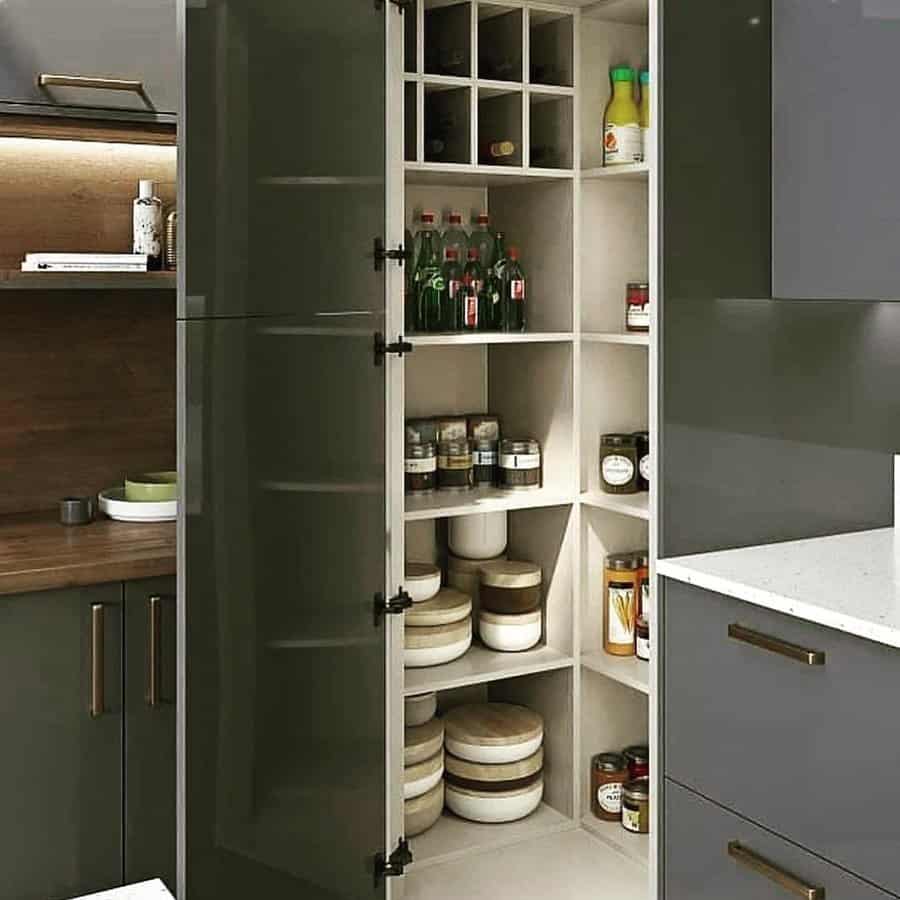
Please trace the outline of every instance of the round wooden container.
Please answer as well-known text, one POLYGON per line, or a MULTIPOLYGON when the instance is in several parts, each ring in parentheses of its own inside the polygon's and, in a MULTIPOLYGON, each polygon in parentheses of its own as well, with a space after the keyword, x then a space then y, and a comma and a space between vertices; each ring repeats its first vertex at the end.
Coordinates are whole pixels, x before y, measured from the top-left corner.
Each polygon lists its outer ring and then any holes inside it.
POLYGON ((516 790, 533 785, 542 772, 544 759, 543 749, 539 748, 535 754, 521 761, 506 764, 492 765, 474 763, 446 754, 444 763, 446 783, 456 788, 488 792, 503 792, 516 790))
POLYGON ((406 611, 404 620, 406 628, 434 627, 452 624, 466 619, 471 616, 472 608, 472 602, 470 596, 451 588, 443 588, 433 598, 418 604, 406 611))
POLYGON ((405 801, 404 806, 404 833, 406 837, 416 836, 426 831, 434 825, 440 817, 444 807, 445 797, 444 782, 440 781, 433 789, 417 798, 405 801))
POLYGON ((444 664, 458 658, 466 653, 472 643, 472 621, 470 616, 463 620, 447 625, 432 627, 405 627, 404 632, 404 665, 409 668, 427 667, 444 664))
POLYGON ((506 559, 507 555, 503 554, 495 559, 482 561, 476 560, 470 560, 450 555, 448 560, 447 583, 450 587, 457 589, 470 596, 473 602, 473 610, 477 610, 479 606, 479 597, 482 565, 489 562, 494 562, 506 559))
POLYGON ((531 562, 499 561, 485 564, 481 567, 480 601, 481 608, 500 615, 512 615, 531 612, 540 608, 542 597, 542 568, 531 562))
POLYGON ((433 692, 406 697, 404 701, 404 715, 406 728, 424 725, 435 717, 437 706, 437 694, 433 692))
POLYGON ((429 600, 437 594, 441 586, 441 570, 436 566, 428 563, 408 562, 405 569, 405 575, 404 586, 414 603, 418 604, 429 600))
POLYGON ((500 703, 462 705, 444 715, 446 750, 455 757, 474 763, 503 764, 518 762, 534 755, 541 746, 543 738, 543 721, 540 715, 522 706, 500 703))
POLYGON ((475 822, 486 823, 502 823, 515 821, 531 814, 538 808, 542 800, 544 784, 542 775, 538 775, 534 782, 524 787, 509 791, 497 792, 472 790, 455 787, 445 781, 445 801, 448 808, 459 817, 475 822))
POLYGON ((443 719, 434 718, 419 726, 405 728, 404 745, 404 767, 410 767, 429 759, 437 755, 443 746, 445 735, 443 719))
POLYGON ((442 748, 436 755, 412 766, 406 767, 404 771, 404 800, 414 799, 430 791, 442 780, 444 773, 444 752, 442 748))
POLYGON ((512 615, 501 615, 482 609, 479 614, 478 629, 482 641, 487 647, 502 652, 517 652, 529 649, 539 643, 542 633, 542 614, 540 609, 527 613, 512 615))

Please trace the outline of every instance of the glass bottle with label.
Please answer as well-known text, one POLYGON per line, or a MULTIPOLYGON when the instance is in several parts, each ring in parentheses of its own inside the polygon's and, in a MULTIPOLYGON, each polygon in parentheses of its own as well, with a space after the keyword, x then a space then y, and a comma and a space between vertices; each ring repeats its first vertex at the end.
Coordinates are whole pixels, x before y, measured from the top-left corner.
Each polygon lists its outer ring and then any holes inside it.
POLYGON ((448 214, 448 227, 442 238, 443 247, 445 252, 450 249, 455 250, 460 264, 464 265, 469 245, 469 238, 463 227, 463 221, 461 213, 455 211, 448 214))
POLYGON ((651 78, 649 70, 640 71, 639 79, 641 88, 640 111, 640 121, 642 140, 642 155, 645 162, 650 161, 651 139, 650 140, 651 117, 651 78))
POLYGON ((622 789, 625 782, 629 780, 627 765, 623 756, 618 753, 602 753, 594 756, 591 761, 591 806, 593 814, 598 819, 615 822, 621 821, 622 807, 622 789))
POLYGON ((505 244, 505 235, 501 232, 497 232, 494 237, 494 242, 492 254, 492 265, 487 274, 487 287, 486 287, 488 314, 484 319, 484 330, 491 331, 501 330, 503 326, 504 300, 505 285, 504 281, 505 271, 508 262, 505 244))
POLYGON ((422 213, 422 227, 415 239, 418 246, 418 251, 413 281, 413 289, 415 308, 413 314, 415 331, 439 331, 441 327, 441 299, 444 287, 441 272, 440 240, 434 227, 434 213, 422 213))
POLYGON ((526 328, 526 277, 519 261, 519 249, 512 246, 509 251, 507 263, 504 272, 505 303, 504 324, 503 331, 508 332, 524 332, 526 328))
POLYGON ((469 248, 477 250, 479 262, 485 271, 489 271, 493 263, 494 237, 490 230, 490 218, 485 212, 477 216, 476 223, 469 239, 469 248))
POLYGON ((442 307, 443 331, 461 331, 463 327, 463 271, 459 262, 457 250, 448 247, 445 251, 445 260, 442 272, 444 291, 442 298, 442 307))
POLYGON ((611 70, 612 96, 606 111, 604 126, 604 166, 624 165, 642 162, 642 144, 639 109, 635 99, 635 70, 630 67, 616 67, 611 70))
POLYGON ((603 491, 609 494, 632 494, 638 492, 638 462, 637 443, 634 436, 630 434, 611 433, 602 435, 600 441, 600 478, 603 491))
POLYGON ((606 559, 604 586, 604 648, 607 653, 616 656, 635 656, 635 630, 637 614, 638 570, 638 562, 634 554, 612 554, 606 559))
POLYGON ((484 272, 479 260, 478 248, 470 247, 468 251, 468 258, 463 276, 463 330, 470 331, 480 330, 480 316, 484 310, 485 280, 484 272))

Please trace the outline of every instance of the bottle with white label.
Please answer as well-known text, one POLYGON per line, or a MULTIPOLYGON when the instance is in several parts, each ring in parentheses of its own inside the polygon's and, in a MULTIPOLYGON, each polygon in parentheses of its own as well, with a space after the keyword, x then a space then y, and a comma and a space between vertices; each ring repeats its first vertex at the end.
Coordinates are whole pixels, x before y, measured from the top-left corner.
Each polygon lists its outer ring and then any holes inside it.
POLYGON ((134 200, 133 219, 133 253, 147 255, 149 270, 160 271, 163 266, 163 245, 164 225, 162 201, 154 195, 155 185, 152 180, 140 180, 139 185, 139 196, 134 200))
POLYGON ((611 69, 612 96, 606 111, 604 123, 604 166, 625 165, 639 163, 643 160, 643 148, 639 109, 635 97, 635 69, 623 66, 611 69))
POLYGON ((632 553, 611 555, 606 559, 604 593, 604 648, 607 653, 616 656, 635 656, 636 621, 638 612, 638 560, 632 553))
POLYGON ((621 433, 601 434, 600 443, 600 473, 602 490, 609 494, 633 494, 639 491, 638 478, 639 474, 637 441, 634 435, 621 433))

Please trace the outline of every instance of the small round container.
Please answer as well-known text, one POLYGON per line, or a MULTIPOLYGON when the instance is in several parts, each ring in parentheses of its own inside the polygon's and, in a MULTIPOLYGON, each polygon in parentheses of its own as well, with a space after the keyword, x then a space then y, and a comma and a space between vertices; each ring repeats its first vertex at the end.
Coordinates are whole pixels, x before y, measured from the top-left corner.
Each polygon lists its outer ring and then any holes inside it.
POLYGON ((628 782, 623 786, 622 801, 622 816, 621 821, 624 829, 632 833, 647 834, 650 830, 650 791, 649 778, 643 777, 628 782))
POLYGON ((500 444, 499 473, 499 485, 503 488, 513 490, 535 490, 540 488, 542 483, 542 456, 540 443, 535 440, 513 440, 503 439, 500 444))
POLYGON ((436 444, 429 442, 415 444, 407 444, 405 455, 405 492, 410 495, 425 495, 433 492, 437 483, 437 461, 436 444))
POLYGON ((435 691, 423 694, 406 697, 404 701, 404 716, 406 728, 412 728, 424 725, 435 718, 437 707, 437 695, 435 691))
POLYGON ((473 443, 473 460, 474 482, 476 487, 490 487, 496 485, 497 481, 498 459, 498 441, 478 440, 473 443))
POLYGON ((650 661, 650 628, 648 619, 642 616, 637 619, 636 626, 636 639, 635 646, 636 656, 640 659, 646 661, 650 661))
POLYGON ((406 574, 404 586, 414 603, 418 604, 432 599, 441 589, 441 572, 439 567, 426 563, 407 562, 406 567, 406 574))
POLYGON ((59 500, 60 523, 66 526, 77 526, 89 524, 93 521, 95 513, 95 499, 90 497, 71 497, 59 500))
POLYGON ((470 821, 482 823, 503 823, 515 821, 526 817, 534 812, 540 805, 543 795, 544 784, 542 775, 538 775, 532 783, 515 790, 499 792, 491 791, 479 791, 455 787, 445 783, 445 801, 447 808, 460 817, 470 821))
POLYGON ((443 491, 466 491, 472 489, 474 482, 473 459, 469 442, 466 440, 445 442, 439 445, 438 460, 438 488, 443 491))
POLYGON ((627 284, 626 291, 626 329, 631 332, 650 332, 650 306, 649 283, 643 282, 632 282, 627 284))
POLYGON ((469 596, 452 588, 443 588, 431 599, 416 605, 406 611, 404 620, 406 629, 427 628, 449 625, 471 618, 472 602, 469 596))
POLYGON ((453 587, 472 597, 473 605, 473 610, 478 610, 480 606, 480 590, 481 568, 484 564, 506 560, 505 554, 504 554, 493 559, 482 561, 465 559, 451 555, 448 560, 448 566, 447 581, 448 585, 453 587))
POLYGON ((435 756, 443 747, 445 736, 445 728, 442 720, 438 718, 434 718, 419 726, 406 726, 404 736, 404 768, 416 765, 435 756))
POLYGON ((520 652, 531 648, 539 643, 542 633, 542 614, 540 610, 514 615, 501 615, 482 609, 479 614, 478 627, 481 640, 488 648, 501 652, 520 652))
POLYGON ((458 758, 471 762, 494 765, 518 762, 534 755, 543 743, 543 719, 538 713, 521 706, 502 703, 483 703, 460 706, 449 711, 443 718, 445 729, 445 747, 447 752, 458 758))
POLYGON ((628 766, 629 774, 631 780, 647 777, 649 776, 650 768, 650 761, 649 748, 644 745, 635 745, 627 748, 622 752, 628 766))
POLYGON ((474 763, 457 758, 448 753, 445 757, 445 780, 454 787, 475 790, 488 790, 503 791, 514 790, 525 786, 542 772, 544 757, 543 748, 539 748, 535 754, 523 760, 509 764, 489 765, 474 763))
POLYGON ((602 820, 616 822, 621 820, 622 800, 622 787, 629 779, 627 764, 623 755, 618 753, 602 753, 594 756, 591 761, 591 806, 594 817, 602 820))
POLYGON ((173 501, 177 499, 177 472, 173 471, 147 473, 127 477, 125 481, 125 499, 132 502, 162 502, 173 501))
POLYGON ((540 608, 542 599, 542 570, 540 566, 528 562, 506 561, 484 563, 481 569, 481 585, 479 593, 481 607, 487 611, 501 615, 512 615, 532 612, 540 608))
POLYGON ((610 494, 633 494, 638 492, 638 459, 637 442, 632 434, 602 434, 600 441, 600 472, 601 486, 604 492, 610 494))
POLYGON ((472 643, 472 626, 471 617, 460 622, 436 627, 408 627, 404 629, 404 665, 408 668, 419 668, 445 664, 459 658, 467 652, 472 643))
POLYGON ((441 748, 435 756, 422 762, 404 769, 404 800, 414 799, 430 791, 442 780, 444 773, 444 753, 441 748))
POLYGON ((649 490, 650 484, 650 437, 649 432, 644 431, 634 433, 637 449, 638 471, 638 484, 639 490, 645 491, 649 490))
POLYGON ((481 513, 451 518, 449 522, 449 545, 451 553, 455 556, 470 560, 488 560, 500 556, 506 550, 508 537, 508 515, 506 511, 481 513))
POLYGON ((423 833, 432 827, 440 817, 445 803, 444 784, 442 780, 430 791, 415 799, 404 801, 404 834, 408 837, 413 837, 423 833))

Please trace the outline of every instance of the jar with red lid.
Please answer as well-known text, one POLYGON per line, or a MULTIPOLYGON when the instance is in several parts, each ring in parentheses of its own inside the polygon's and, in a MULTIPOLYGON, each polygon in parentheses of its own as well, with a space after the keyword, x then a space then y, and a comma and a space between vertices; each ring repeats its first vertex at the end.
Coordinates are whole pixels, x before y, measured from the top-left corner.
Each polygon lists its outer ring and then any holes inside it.
POLYGON ((622 753, 628 767, 629 775, 632 780, 649 776, 650 770, 650 763, 649 748, 644 745, 636 745, 626 748, 622 753))
POLYGON ((626 295, 626 330, 634 332, 650 332, 650 305, 649 284, 645 282, 633 282, 627 284, 626 295))

